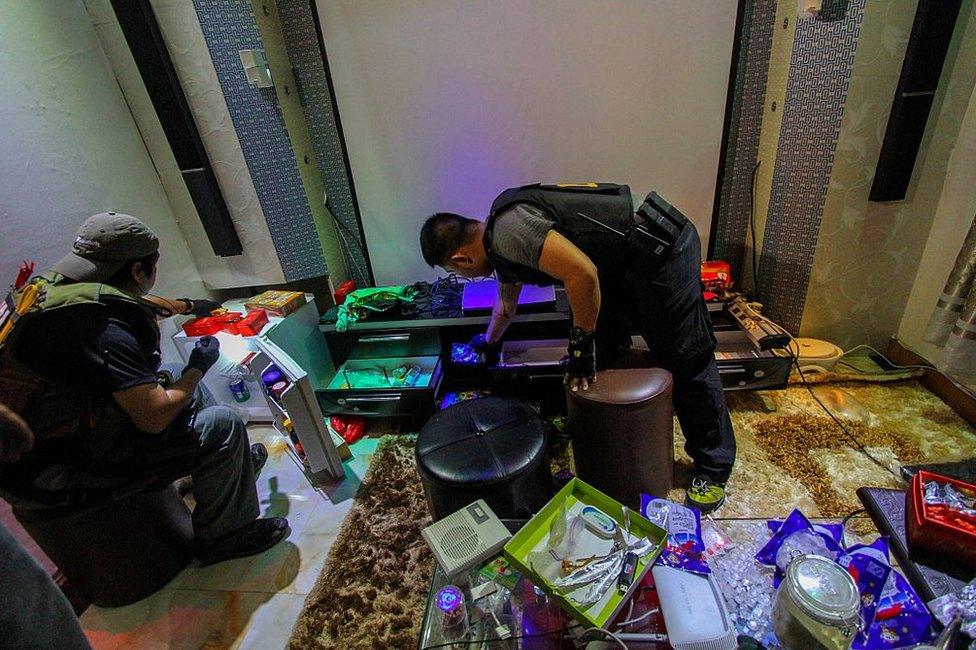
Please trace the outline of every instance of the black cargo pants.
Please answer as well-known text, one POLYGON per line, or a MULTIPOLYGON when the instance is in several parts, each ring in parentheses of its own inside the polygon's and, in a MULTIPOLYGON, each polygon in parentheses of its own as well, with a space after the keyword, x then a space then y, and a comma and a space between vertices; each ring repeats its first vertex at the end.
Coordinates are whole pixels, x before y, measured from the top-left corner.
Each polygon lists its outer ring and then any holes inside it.
POLYGON ((673 405, 686 440, 685 449, 695 462, 695 471, 717 482, 726 482, 735 462, 736 448, 734 433, 714 355, 716 340, 703 296, 700 278, 701 242, 695 226, 689 221, 683 229, 669 258, 663 263, 636 252, 627 273, 627 286, 632 289, 633 302, 626 310, 654 356, 673 376, 673 405))

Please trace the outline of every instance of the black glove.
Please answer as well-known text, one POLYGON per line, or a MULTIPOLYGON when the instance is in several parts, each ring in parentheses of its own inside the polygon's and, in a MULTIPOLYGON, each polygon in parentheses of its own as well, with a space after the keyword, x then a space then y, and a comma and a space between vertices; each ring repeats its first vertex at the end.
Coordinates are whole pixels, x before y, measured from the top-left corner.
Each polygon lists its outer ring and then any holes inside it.
POLYGON ((211 336, 203 336, 195 345, 194 349, 191 351, 187 365, 183 373, 192 368, 198 369, 204 374, 216 363, 219 357, 219 341, 215 338, 211 336))
POLYGON ((468 345, 476 354, 483 354, 494 346, 488 343, 486 334, 480 333, 476 335, 469 341, 468 345))
POLYGON ((203 317, 210 316, 213 311, 221 307, 221 304, 208 299, 197 299, 181 298, 187 305, 187 311, 183 312, 186 314, 191 314, 198 317, 203 317))
POLYGON ((565 368, 565 383, 574 391, 579 389, 586 390, 590 384, 594 382, 596 377, 596 360, 595 337, 594 332, 587 332, 578 327, 574 327, 570 332, 568 350, 568 354, 564 362, 565 368))

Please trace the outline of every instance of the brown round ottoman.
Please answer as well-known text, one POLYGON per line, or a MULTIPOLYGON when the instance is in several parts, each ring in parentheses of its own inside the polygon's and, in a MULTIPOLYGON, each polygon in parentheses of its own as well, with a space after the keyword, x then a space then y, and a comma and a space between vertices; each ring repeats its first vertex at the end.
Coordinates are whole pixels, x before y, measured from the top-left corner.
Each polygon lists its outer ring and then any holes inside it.
POLYGON ((147 489, 126 496, 82 508, 72 508, 44 511, 14 509, 15 517, 81 594, 94 604, 104 607, 118 607, 139 601, 163 587, 188 564, 192 557, 193 533, 191 514, 175 487, 170 485, 160 490, 147 489))
POLYGON ((588 390, 575 392, 567 390, 568 412, 568 431, 572 437, 574 458, 578 477, 629 507, 638 508, 641 492, 665 498, 673 483, 673 438, 672 377, 668 371, 658 368, 608 370, 598 373, 596 382, 588 390))

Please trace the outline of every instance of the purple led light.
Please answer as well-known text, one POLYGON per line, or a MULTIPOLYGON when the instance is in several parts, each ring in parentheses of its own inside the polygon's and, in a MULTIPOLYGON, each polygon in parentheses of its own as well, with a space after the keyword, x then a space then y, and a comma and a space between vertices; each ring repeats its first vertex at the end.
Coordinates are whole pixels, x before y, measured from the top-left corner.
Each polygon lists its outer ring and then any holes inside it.
POLYGON ((436 606, 445 613, 449 613, 454 611, 463 605, 463 594, 458 588, 452 585, 448 585, 439 590, 435 599, 436 606))

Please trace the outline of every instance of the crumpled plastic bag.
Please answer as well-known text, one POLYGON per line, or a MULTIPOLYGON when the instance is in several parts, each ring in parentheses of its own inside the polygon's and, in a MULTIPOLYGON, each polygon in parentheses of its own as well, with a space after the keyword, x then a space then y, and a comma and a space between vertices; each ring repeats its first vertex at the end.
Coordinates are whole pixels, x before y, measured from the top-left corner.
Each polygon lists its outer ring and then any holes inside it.
POLYGON ((973 497, 966 495, 949 483, 943 483, 936 481, 930 481, 924 485, 924 499, 926 504, 932 506, 942 505, 956 511, 960 514, 971 517, 976 517, 976 511, 973 497))
POLYGON ((388 287, 369 287, 353 291, 346 296, 345 300, 338 310, 336 322, 336 329, 341 332, 346 331, 351 325, 360 320, 367 318, 370 314, 387 311, 403 303, 408 303, 413 301, 417 294, 417 290, 412 286, 390 286, 388 287))
POLYGON ((703 555, 705 549, 699 511, 664 499, 658 499, 641 493, 641 511, 646 518, 668 532, 666 547, 658 558, 657 564, 675 568, 701 575, 707 575, 712 572, 703 555))
POLYGON ((959 591, 942 596, 932 601, 931 607, 937 617, 943 624, 948 625, 953 618, 957 617, 961 619, 961 631, 972 637, 976 637, 976 578, 959 591))
POLYGON ((812 554, 835 560, 843 553, 843 549, 829 533, 817 531, 808 519, 798 509, 794 509, 763 548, 754 556, 760 564, 776 567, 773 582, 774 587, 778 587, 790 562, 799 555, 812 554))
MULTIPOLYGON (((864 607, 866 591, 861 591, 862 613, 865 617, 865 627, 855 638, 851 647, 855 650, 898 648, 929 642, 936 637, 932 625, 932 616, 924 603, 901 573, 891 568, 880 592, 873 615, 870 620, 864 607)), ((882 536, 870 545, 854 545, 847 551, 850 556, 867 556, 890 566, 887 539, 882 536)), ((861 577, 852 572, 856 581, 861 577)), ((874 594, 873 589, 866 593, 874 594)))

